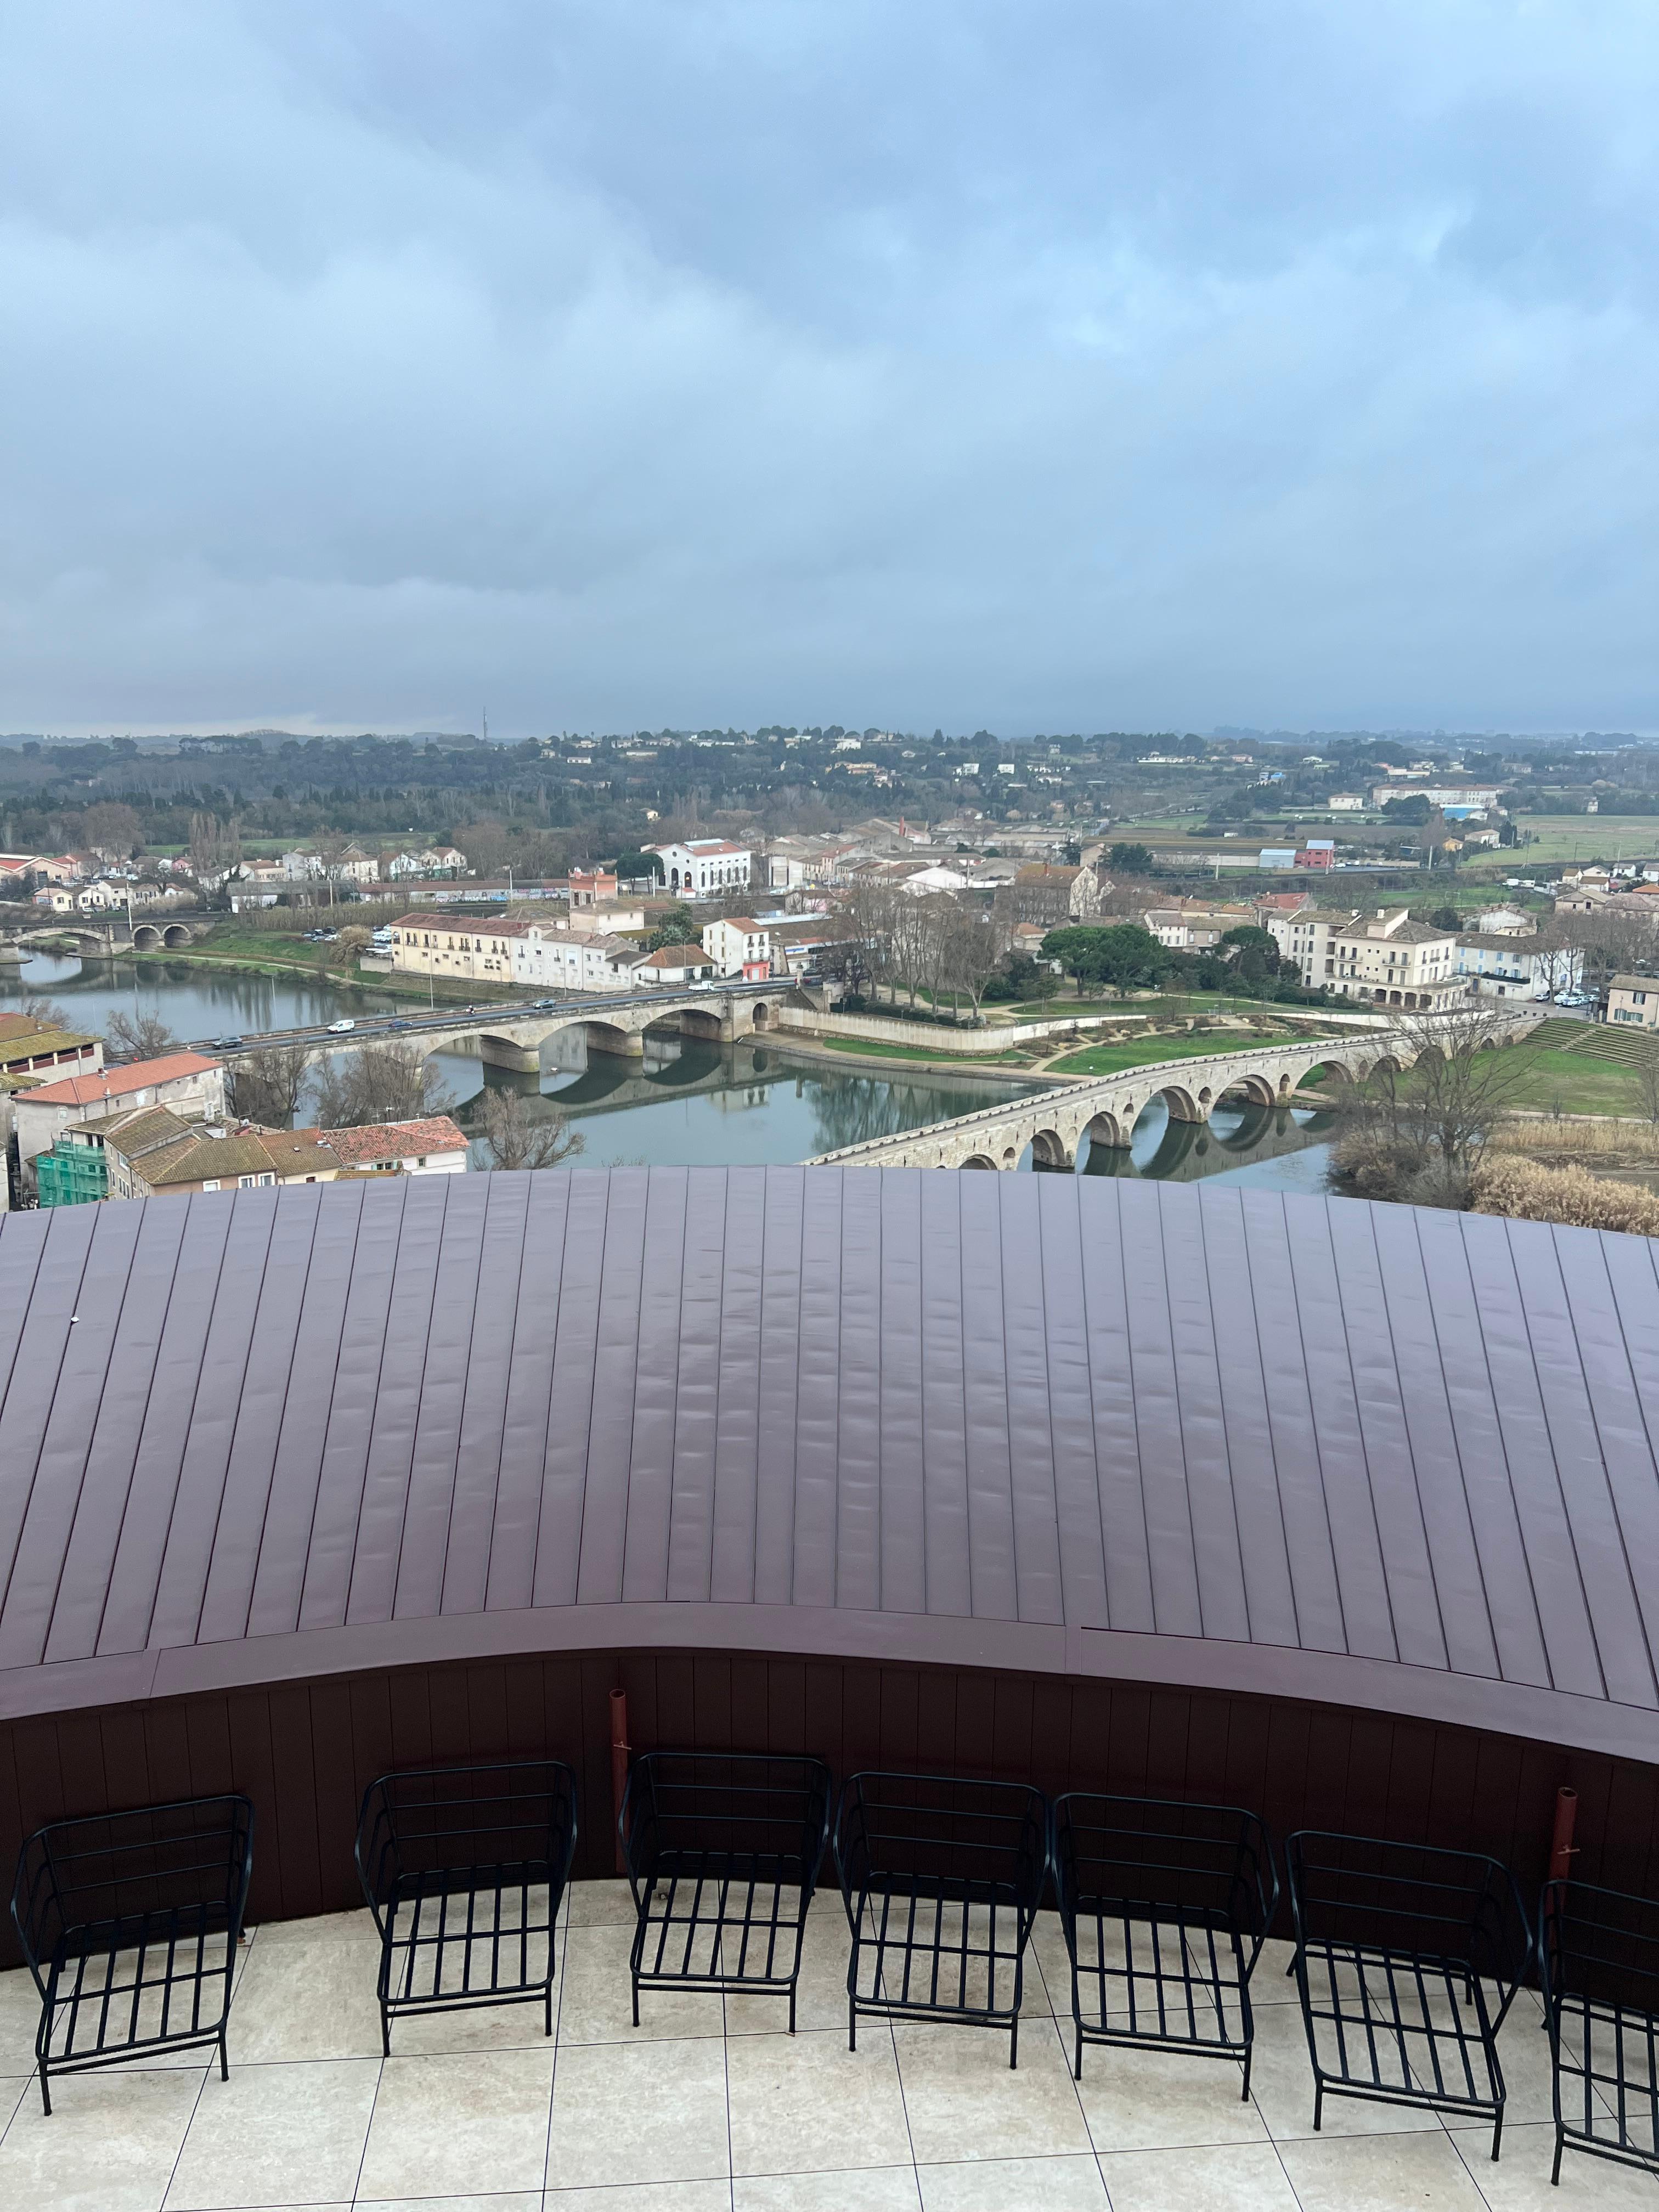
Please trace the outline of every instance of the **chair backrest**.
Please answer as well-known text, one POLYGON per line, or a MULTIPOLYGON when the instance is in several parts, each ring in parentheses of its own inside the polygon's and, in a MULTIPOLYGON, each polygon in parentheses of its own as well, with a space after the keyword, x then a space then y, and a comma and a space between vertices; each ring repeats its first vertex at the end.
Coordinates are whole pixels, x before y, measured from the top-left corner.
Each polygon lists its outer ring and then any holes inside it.
POLYGON ((1197 1915, 1237 1935, 1252 1960, 1272 1922, 1280 1891, 1271 1839, 1262 1821, 1249 1810, 1186 1802, 1070 1792, 1054 1801, 1052 1863, 1062 1913, 1070 1920, 1079 1909, 1197 1915))
POLYGON ((1556 2005, 1572 1998, 1659 2018, 1659 1901, 1572 1880, 1547 1882, 1541 1894, 1538 1939, 1541 1977, 1546 2002, 1556 2005))
POLYGON ((1048 1868, 1048 1802, 1040 1791, 1027 1785, 960 1777, 867 1770, 848 1777, 841 1793, 834 1837, 836 1860, 844 1893, 878 1888, 886 1881, 915 1878, 968 1887, 992 1885, 1012 1890, 1023 1912, 1036 1912, 1048 1868))
POLYGON ((1297 1941, 1395 1951, 1455 1962, 1512 1991, 1525 1970, 1532 1950, 1532 1930, 1512 1875, 1501 1863, 1486 1855, 1306 1829, 1286 1838, 1286 1863, 1297 1941))
POLYGON ((778 1862, 779 1878, 811 1890, 827 1837, 832 1783, 826 1763, 810 1755, 720 1753, 676 1749, 651 1751, 636 1757, 630 1769, 621 1814, 624 1858, 631 1879, 647 1879, 672 1853, 731 1854, 778 1862))
POLYGON ((549 1882, 561 1885, 568 1875, 576 1840, 576 1796, 574 1773, 562 1760, 489 1762, 396 1771, 379 1777, 364 1793, 355 1853, 360 1878, 371 1905, 384 1904, 394 1896, 399 1879, 418 1875, 506 1866, 545 1868, 549 1882))
POLYGON ((20 1854, 12 1899, 12 1915, 26 1958, 33 1968, 49 1957, 67 1931, 202 1906, 221 1908, 233 1941, 240 1929, 251 1872, 254 1811, 246 1796, 232 1793, 50 1823, 31 1835, 20 1854))

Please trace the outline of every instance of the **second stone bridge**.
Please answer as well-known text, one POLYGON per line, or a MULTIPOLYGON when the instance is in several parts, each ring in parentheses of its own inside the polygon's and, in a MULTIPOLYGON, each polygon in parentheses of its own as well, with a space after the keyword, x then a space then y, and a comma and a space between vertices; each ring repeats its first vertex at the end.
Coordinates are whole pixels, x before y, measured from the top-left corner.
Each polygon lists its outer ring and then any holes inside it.
MULTIPOLYGON (((1422 1034, 1420 1025, 1411 1030, 1381 1028, 1304 1041, 1271 1040, 1239 1048, 1138 1066, 1109 1077, 1088 1079, 966 1115, 874 1139, 822 1156, 814 1164, 908 1166, 963 1169, 1016 1169, 1028 1146, 1036 1164, 1047 1168, 1072 1168, 1082 1144, 1109 1148, 1128 1146, 1137 1118, 1152 1099, 1161 1096, 1173 1121, 1201 1121, 1228 1092, 1263 1106, 1288 1103, 1303 1079, 1319 1067, 1330 1088, 1362 1082, 1379 1072, 1401 1069, 1414 1061, 1422 1034)), ((1531 1028, 1538 1017, 1524 1013, 1487 1041, 1509 1042, 1531 1028)))

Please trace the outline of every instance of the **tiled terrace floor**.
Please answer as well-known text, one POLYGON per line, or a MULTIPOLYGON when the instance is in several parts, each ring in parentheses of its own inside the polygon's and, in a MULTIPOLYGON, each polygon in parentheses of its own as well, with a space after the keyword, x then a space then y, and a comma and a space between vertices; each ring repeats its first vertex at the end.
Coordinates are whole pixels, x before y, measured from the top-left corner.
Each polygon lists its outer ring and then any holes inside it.
POLYGON ((421 2208, 421 2212, 1376 2212, 1659 2209, 1659 2190, 1646 2176, 1569 2154, 1559 2191, 1550 2190, 1549 2064, 1536 2003, 1524 1994, 1504 2033, 1509 2109, 1501 2163, 1490 2163, 1486 2128, 1446 2127, 1422 2112, 1337 2102, 1313 2136, 1311 2080, 1284 1945, 1270 1947, 1258 1970, 1255 2094, 1246 2106, 1229 2063, 1091 2049, 1075 2085, 1054 2007, 1069 2026, 1063 1947, 1052 1917, 1040 1926, 1014 2073, 1003 2036, 966 2029, 860 2023, 858 2054, 846 2049, 844 1921, 835 1893, 814 1905, 796 2038, 775 2001, 646 1993, 641 2029, 630 2027, 627 1960, 632 1913, 624 1884, 575 1887, 562 1943, 555 2043, 542 2038, 537 2005, 398 2023, 392 2060, 380 2059, 373 1930, 366 1913, 264 1927, 248 1942, 232 2016, 229 2084, 195 2061, 59 2079, 47 2120, 30 2073, 35 1995, 26 1974, 0 1975, 0 2206, 37 2212, 223 2212, 231 2208, 421 2208))

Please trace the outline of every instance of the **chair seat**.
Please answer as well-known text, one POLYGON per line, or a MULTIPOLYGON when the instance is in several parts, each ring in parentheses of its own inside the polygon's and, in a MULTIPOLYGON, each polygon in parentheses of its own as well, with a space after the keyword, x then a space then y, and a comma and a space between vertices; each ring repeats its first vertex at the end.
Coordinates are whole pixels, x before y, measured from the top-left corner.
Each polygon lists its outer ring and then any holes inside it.
POLYGON ((633 1973, 639 1983, 781 1989, 793 1982, 798 1972, 811 1890, 804 1885, 799 1859, 790 1855, 678 1846, 663 1850, 640 1875, 641 1901, 634 1944, 633 1973))
POLYGON ((860 2009, 904 2012, 998 2022, 1012 2021, 1019 2008, 1021 1961, 1026 1929, 1013 1886, 909 1875, 890 1876, 864 1889, 858 1899, 852 1996, 860 2009))
POLYGON ((222 1900, 76 1924, 64 1930, 48 1961, 45 2056, 52 2063, 154 2044, 216 2036, 228 2007, 225 1978, 230 1948, 229 1914, 222 1900))
POLYGON ((1423 2102, 1442 2109, 1495 2113, 1503 2108, 1504 2089, 1485 1989, 1463 1962, 1368 1947, 1308 1942, 1301 1954, 1307 1977, 1307 2015, 1315 2070, 1327 2086, 1393 2101, 1423 2102))
POLYGON ((1074 1917, 1076 2020, 1085 2039, 1139 2043, 1170 2042, 1225 2054, 1244 2050, 1251 2037, 1251 2016, 1247 1992, 1248 1973, 1241 1941, 1221 1913, 1200 1910, 1134 1911, 1104 1899, 1080 1899, 1074 1917))
POLYGON ((386 1905, 383 1950, 383 2001, 397 2008, 497 1999, 511 1992, 538 1992, 551 1978, 553 1917, 562 1889, 555 1886, 553 1869, 543 1860, 410 1871, 400 1876, 386 1905))
POLYGON ((1607 2002, 1597 2002, 1574 1993, 1559 2000, 1557 2026, 1556 2087, 1559 2124, 1568 2140, 1578 2146, 1659 2170, 1659 2014, 1607 2002))

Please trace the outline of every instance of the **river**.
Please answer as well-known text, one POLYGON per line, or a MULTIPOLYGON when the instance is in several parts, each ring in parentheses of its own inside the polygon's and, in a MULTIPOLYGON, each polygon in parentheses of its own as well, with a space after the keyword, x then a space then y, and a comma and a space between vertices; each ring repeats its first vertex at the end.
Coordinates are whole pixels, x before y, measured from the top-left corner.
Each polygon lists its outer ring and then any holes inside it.
MULTIPOLYGON (((461 1126, 474 1134, 484 1087, 513 1088, 568 1115, 584 1137, 581 1164, 787 1163, 981 1108, 1043 1086, 990 1080, 972 1074, 889 1073, 795 1057, 771 1044, 720 1047, 690 1041, 648 1039, 643 1060, 586 1054, 573 1038, 568 1063, 538 1078, 500 1072, 461 1052, 436 1054, 436 1067, 461 1126)), ((59 1000, 77 1026, 100 1031, 114 1010, 157 1014, 180 1037, 258 1031, 384 1009, 393 1003, 385 994, 327 982, 220 974, 185 961, 117 965, 35 955, 19 971, 0 966, 0 1010, 33 993, 59 1000)), ((1083 1172, 1160 1180, 1217 1179, 1269 1188, 1318 1192, 1325 1188, 1330 1116, 1308 1109, 1217 1108, 1207 1124, 1170 1122, 1157 1101, 1140 1116, 1131 1146, 1087 1157, 1083 1172)))

